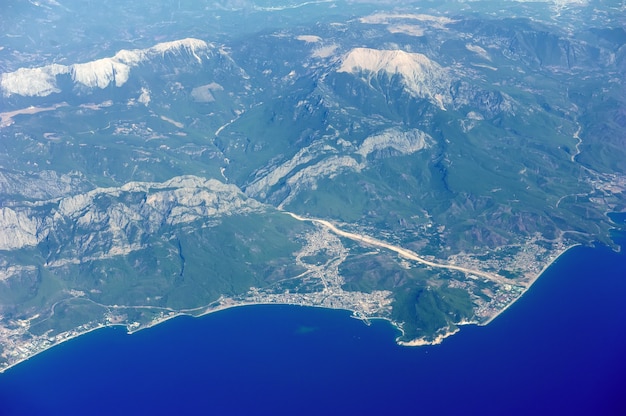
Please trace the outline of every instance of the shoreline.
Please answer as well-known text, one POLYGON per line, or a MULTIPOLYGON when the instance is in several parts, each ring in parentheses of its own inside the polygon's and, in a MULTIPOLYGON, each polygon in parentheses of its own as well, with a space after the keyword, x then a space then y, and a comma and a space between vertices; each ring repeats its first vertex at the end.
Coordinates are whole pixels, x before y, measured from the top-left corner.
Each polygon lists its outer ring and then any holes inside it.
MULTIPOLYGON (((415 347, 440 344, 447 338, 459 332, 461 326, 469 325, 486 326, 498 317, 510 307, 516 303, 535 283, 559 258, 571 249, 583 244, 577 243, 566 247, 562 250, 549 262, 543 267, 541 271, 530 280, 520 295, 502 309, 500 311, 483 322, 473 321, 465 321, 452 324, 458 327, 454 328, 448 327, 445 332, 438 334, 431 340, 426 339, 426 337, 417 338, 407 341, 400 340, 400 336, 396 338, 396 344, 406 347, 415 347)), ((394 322, 387 319, 395 327, 404 334, 404 332, 401 327, 394 322)))
POLYGON ((82 332, 70 335, 42 350, 25 358, 19 360, 1 369, 0 374, 54 347, 81 336, 100 329, 121 326, 126 328, 126 334, 131 335, 140 331, 151 328, 174 318, 182 316, 187 316, 198 318, 228 309, 249 306, 273 305, 297 306, 350 312, 352 317, 368 324, 369 320, 377 319, 386 321, 395 328, 402 333, 401 335, 395 338, 396 344, 405 347, 415 347, 440 344, 447 338, 459 332, 460 326, 471 325, 486 326, 519 300, 545 272, 556 261, 571 248, 582 245, 578 243, 569 246, 560 251, 551 261, 547 263, 539 273, 530 280, 520 295, 496 314, 483 322, 469 321, 454 323, 455 327, 447 327, 443 333, 437 333, 431 341, 422 336, 405 342, 400 339, 404 332, 398 323, 389 318, 378 316, 371 317, 362 315, 357 311, 353 310, 315 305, 307 305, 299 303, 280 303, 270 302, 236 303, 216 306, 212 308, 210 305, 179 311, 171 315, 164 316, 147 324, 134 329, 130 327, 131 324, 118 323, 112 324, 99 324, 82 332))
POLYGON ((99 324, 82 332, 69 335, 63 338, 59 341, 29 356, 12 363, 5 367, 0 369, 0 375, 12 368, 66 342, 100 329, 119 327, 125 327, 127 335, 132 335, 146 329, 152 328, 174 318, 185 316, 193 318, 200 318, 217 312, 240 307, 269 305, 282 306, 298 306, 308 308, 314 308, 331 310, 336 311, 345 311, 351 313, 350 317, 362 321, 367 324, 368 320, 379 319, 389 321, 395 328, 396 326, 390 319, 382 317, 370 317, 360 316, 354 310, 337 308, 330 308, 325 306, 313 305, 306 305, 297 303, 254 302, 256 303, 242 303, 216 307, 215 309, 211 309, 207 306, 189 309, 185 311, 177 312, 172 315, 168 315, 144 325, 134 329, 129 328, 131 324, 118 323, 110 324, 99 324), (195 314, 191 311, 206 309, 199 314, 195 314))
POLYGON ((496 314, 491 317, 485 321, 477 324, 479 326, 486 326, 499 316, 518 301, 535 283, 559 258, 571 249, 578 246, 580 246, 583 244, 577 243, 566 247, 561 251, 549 262, 545 265, 539 273, 529 280, 527 285, 520 294, 520 295, 502 309, 496 314))
POLYGON ((0 369, 0 374, 4 374, 8 370, 37 356, 53 348, 61 345, 66 342, 84 335, 97 330, 109 327, 118 326, 125 326, 122 324, 113 324, 109 325, 99 325, 79 333, 70 335, 42 350, 34 354, 10 364, 6 367, 0 369))

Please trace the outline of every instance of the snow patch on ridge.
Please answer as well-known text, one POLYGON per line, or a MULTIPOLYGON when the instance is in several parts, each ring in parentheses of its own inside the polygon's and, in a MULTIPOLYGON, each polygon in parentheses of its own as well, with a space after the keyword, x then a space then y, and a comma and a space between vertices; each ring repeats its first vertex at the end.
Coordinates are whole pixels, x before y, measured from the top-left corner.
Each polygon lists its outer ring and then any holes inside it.
POLYGON ((5 96, 9 96, 14 94, 25 96, 46 96, 52 93, 56 93, 60 92, 56 85, 56 76, 62 74, 68 74, 69 68, 63 65, 52 64, 43 67, 35 68, 21 68, 13 72, 0 74, 0 88, 5 96))
POLYGON ((436 16, 424 14, 398 13, 374 13, 374 14, 360 18, 359 21, 366 24, 389 24, 399 20, 410 21, 417 21, 429 24, 438 28, 442 28, 446 25, 457 21, 444 16, 436 16))
POLYGON ((331 44, 329 45, 321 46, 317 48, 313 51, 312 56, 314 58, 327 58, 333 56, 335 52, 338 48, 339 46, 335 44, 331 44))
POLYGON ((21 68, 14 72, 0 74, 0 88, 4 96, 18 95, 25 96, 44 96, 60 92, 56 82, 57 75, 70 74, 74 82, 90 88, 99 88, 103 89, 114 83, 118 88, 128 81, 132 68, 147 60, 168 54, 182 55, 184 52, 192 56, 200 63, 203 63, 198 53, 209 48, 209 44, 202 40, 190 38, 161 43, 147 49, 121 50, 112 57, 104 58, 88 62, 74 64, 69 66, 53 64, 37 68, 21 68))
POLYGON ((321 39, 319 36, 313 35, 301 35, 296 37, 297 40, 303 41, 307 43, 316 43, 321 41, 321 39))
POLYGON ((122 86, 128 80, 130 73, 130 66, 110 58, 107 58, 85 63, 72 65, 71 70, 72 77, 75 82, 82 84, 88 87, 97 87, 103 89, 113 82, 118 87, 122 86))
POLYGON ((467 50, 468 50, 475 53, 485 59, 491 62, 491 58, 488 53, 485 49, 477 45, 469 43, 465 45, 467 50))

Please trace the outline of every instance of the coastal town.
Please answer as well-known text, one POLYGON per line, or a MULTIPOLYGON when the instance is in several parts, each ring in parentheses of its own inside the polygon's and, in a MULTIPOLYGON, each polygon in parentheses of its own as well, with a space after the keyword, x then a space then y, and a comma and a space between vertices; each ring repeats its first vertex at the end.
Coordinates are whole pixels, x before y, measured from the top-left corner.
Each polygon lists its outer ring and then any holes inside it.
MULTIPOLYGON (((264 304, 294 305, 345 310, 351 311, 354 317, 368 323, 370 319, 386 319, 402 331, 401 323, 391 320, 393 293, 385 290, 375 290, 367 292, 344 290, 345 280, 340 271, 340 266, 351 253, 343 242, 347 240, 357 241, 361 246, 378 248, 396 256, 397 261, 407 267, 426 267, 432 270, 451 271, 455 277, 448 279, 448 287, 462 289, 473 295, 475 319, 449 324, 485 324, 494 318, 524 293, 547 266, 569 247, 560 243, 551 252, 539 244, 537 240, 529 239, 524 246, 517 247, 516 255, 504 257, 493 256, 490 260, 477 260, 471 255, 456 255, 441 263, 422 259, 412 252, 368 236, 345 232, 326 221, 297 217, 302 221, 310 221, 317 225, 316 231, 302 236, 303 242, 302 249, 294 254, 294 263, 305 271, 296 276, 277 281, 266 287, 252 287, 244 294, 232 296, 223 296, 206 306, 180 310, 148 305, 106 305, 94 303, 83 291, 71 291, 62 303, 70 307, 76 301, 91 302, 107 311, 102 318, 78 325, 74 328, 62 332, 47 331, 43 334, 35 335, 30 331, 31 323, 41 318, 38 314, 26 319, 8 320, 9 324, 0 327, 0 343, 3 347, 0 356, 0 372, 54 346, 100 328, 115 326, 123 326, 131 333, 156 325, 180 315, 200 316, 234 307, 264 304), (496 274, 492 270, 506 270, 523 271, 523 278, 509 279, 496 274), (128 319, 129 312, 139 310, 142 318, 138 320, 128 319), (474 295, 479 290, 483 296, 474 295)), ((444 338, 440 336, 430 341, 421 339, 405 345, 421 345, 440 342, 444 338)), ((453 333, 457 330, 451 326, 447 333, 453 333)))

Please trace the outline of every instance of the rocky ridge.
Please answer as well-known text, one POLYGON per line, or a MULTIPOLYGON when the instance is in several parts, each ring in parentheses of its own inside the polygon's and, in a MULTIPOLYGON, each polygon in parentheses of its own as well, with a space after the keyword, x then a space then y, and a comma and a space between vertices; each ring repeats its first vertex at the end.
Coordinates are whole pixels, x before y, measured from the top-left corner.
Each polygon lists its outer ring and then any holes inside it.
POLYGON ((75 257, 125 254, 140 247, 146 236, 154 234, 165 226, 175 226, 201 221, 206 225, 224 215, 263 211, 263 206, 255 200, 249 199, 235 186, 224 184, 214 179, 205 179, 194 176, 180 176, 161 183, 131 182, 119 187, 94 189, 88 192, 37 203, 0 208, 0 250, 14 250, 34 246, 44 241, 55 240, 58 247, 55 253, 50 253, 50 258, 71 256, 75 257))
POLYGON ((269 166, 265 169, 257 172, 257 176, 253 182, 245 188, 245 193, 252 197, 268 198, 274 191, 285 198, 279 203, 280 209, 293 199, 299 191, 306 189, 315 189, 318 180, 322 178, 332 178, 343 172, 351 171, 358 172, 369 167, 371 159, 385 158, 393 153, 404 155, 412 154, 428 147, 433 143, 433 139, 427 134, 417 129, 413 129, 405 131, 399 128, 390 128, 378 133, 366 137, 360 145, 356 145, 343 139, 329 138, 320 140, 300 150, 290 159, 276 166, 269 166), (283 191, 275 189, 282 182, 283 191), (286 188, 287 197, 284 196, 286 188))

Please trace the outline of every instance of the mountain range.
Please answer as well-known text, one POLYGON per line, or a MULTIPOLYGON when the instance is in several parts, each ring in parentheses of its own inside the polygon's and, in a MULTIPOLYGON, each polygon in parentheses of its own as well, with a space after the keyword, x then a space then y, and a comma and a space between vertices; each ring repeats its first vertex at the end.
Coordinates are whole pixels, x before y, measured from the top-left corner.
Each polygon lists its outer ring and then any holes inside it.
POLYGON ((9 25, 0 54, 0 91, 0 370, 70 338, 102 326, 124 325, 132 332, 181 314, 198 315, 249 303, 285 303, 348 309, 361 319, 388 318, 400 331, 398 341, 410 346, 439 342, 466 323, 487 323, 523 294, 550 263, 572 245, 602 243, 615 248, 610 231, 618 226, 609 214, 626 210, 625 64, 626 36, 609 3, 599 9, 583 4, 548 3, 534 7, 515 2, 505 13, 489 2, 432 4, 428 10, 368 3, 336 1, 258 5, 224 3, 175 6, 164 2, 140 13, 129 3, 105 34, 85 35, 95 23, 91 14, 48 3, 21 13, 56 24, 36 29, 9 25), (24 41, 31 36, 38 53, 28 53, 24 41), (148 16, 159 25, 139 25, 148 16))

